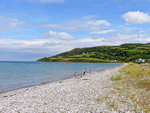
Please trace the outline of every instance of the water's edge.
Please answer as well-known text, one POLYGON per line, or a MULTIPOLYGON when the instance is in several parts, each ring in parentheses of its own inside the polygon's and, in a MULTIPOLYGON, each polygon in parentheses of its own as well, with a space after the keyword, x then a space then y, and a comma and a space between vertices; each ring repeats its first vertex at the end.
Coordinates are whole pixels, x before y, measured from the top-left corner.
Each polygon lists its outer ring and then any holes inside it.
MULTIPOLYGON (((0 94, 6 93, 17 90, 21 89, 26 88, 32 87, 39 86, 52 83, 55 82, 63 81, 64 80, 74 78, 74 76, 70 77, 63 78, 59 80, 54 80, 50 82, 43 82, 39 84, 35 85, 30 85, 19 88, 14 89, 6 91, 4 91, 0 92, 0 94)), ((103 71, 116 68, 121 66, 125 63, 121 63, 119 66, 115 66, 110 68, 102 69, 99 71, 93 71, 93 73, 97 73, 103 71)), ((82 75, 81 74, 81 76, 82 76, 82 75)))

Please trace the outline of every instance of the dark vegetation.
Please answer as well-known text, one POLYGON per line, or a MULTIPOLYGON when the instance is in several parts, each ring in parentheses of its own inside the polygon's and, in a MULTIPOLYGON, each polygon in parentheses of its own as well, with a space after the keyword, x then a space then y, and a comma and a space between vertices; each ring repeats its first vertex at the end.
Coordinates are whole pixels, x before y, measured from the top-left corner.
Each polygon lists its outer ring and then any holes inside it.
POLYGON ((150 43, 146 43, 148 44, 123 44, 119 46, 101 46, 85 48, 76 48, 70 51, 66 52, 50 57, 46 58, 47 57, 37 60, 37 62, 92 62, 96 63, 101 62, 114 62, 113 60, 117 60, 116 62, 137 62, 135 61, 139 58, 145 59, 147 63, 148 62, 150 61, 150 43))

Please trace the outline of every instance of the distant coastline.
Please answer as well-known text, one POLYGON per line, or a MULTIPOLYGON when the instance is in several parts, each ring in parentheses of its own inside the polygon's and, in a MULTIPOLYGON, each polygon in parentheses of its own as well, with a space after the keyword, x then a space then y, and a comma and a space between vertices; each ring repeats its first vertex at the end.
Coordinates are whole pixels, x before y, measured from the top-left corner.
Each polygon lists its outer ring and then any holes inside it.
POLYGON ((49 57, 45 57, 36 61, 37 62, 77 62, 94 63, 123 63, 132 62, 137 63, 138 59, 144 59, 145 62, 150 62, 150 43, 146 43, 148 44, 123 44, 119 46, 100 46, 85 48, 76 48, 70 51, 62 53, 49 57))

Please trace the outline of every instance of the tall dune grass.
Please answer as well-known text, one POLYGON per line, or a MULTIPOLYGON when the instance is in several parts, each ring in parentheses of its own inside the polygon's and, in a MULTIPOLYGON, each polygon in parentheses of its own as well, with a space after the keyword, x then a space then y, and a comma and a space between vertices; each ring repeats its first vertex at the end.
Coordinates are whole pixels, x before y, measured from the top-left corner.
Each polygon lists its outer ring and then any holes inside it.
POLYGON ((114 86, 114 88, 120 91, 120 96, 124 96, 127 97, 133 101, 135 110, 140 110, 145 112, 148 113, 150 112, 150 63, 149 66, 145 66, 137 64, 131 63, 129 63, 126 67, 122 68, 119 72, 120 72, 119 74, 115 76, 113 75, 111 78, 111 80, 115 81, 114 86))

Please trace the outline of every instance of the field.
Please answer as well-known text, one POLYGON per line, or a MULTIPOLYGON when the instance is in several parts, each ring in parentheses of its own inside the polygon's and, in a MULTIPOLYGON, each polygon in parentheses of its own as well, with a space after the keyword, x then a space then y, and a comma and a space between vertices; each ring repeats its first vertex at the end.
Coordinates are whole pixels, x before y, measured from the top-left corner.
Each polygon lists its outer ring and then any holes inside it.
POLYGON ((124 50, 122 51, 133 52, 137 52, 141 53, 142 52, 146 52, 146 50, 139 50, 133 49, 135 50, 124 50))

